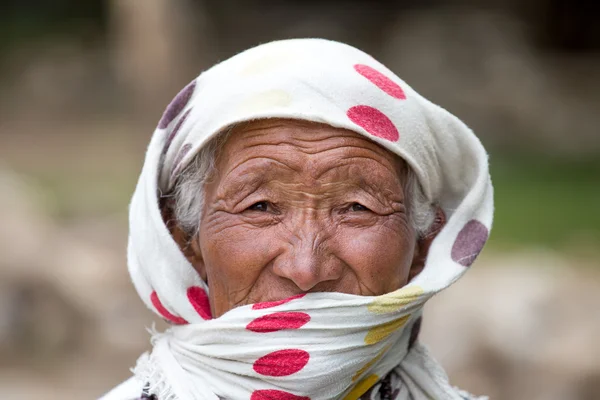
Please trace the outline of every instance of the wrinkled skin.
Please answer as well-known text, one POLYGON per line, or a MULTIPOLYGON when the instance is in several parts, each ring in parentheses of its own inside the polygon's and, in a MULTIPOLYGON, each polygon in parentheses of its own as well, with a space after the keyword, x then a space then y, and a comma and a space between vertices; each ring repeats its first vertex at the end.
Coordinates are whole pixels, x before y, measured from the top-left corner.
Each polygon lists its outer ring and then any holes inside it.
POLYGON ((172 232, 193 266, 208 283, 213 316, 218 317, 234 307, 260 302, 279 300, 305 292, 338 292, 368 296, 385 294, 403 286, 422 269, 429 245, 442 224, 436 218, 437 226, 424 238, 418 238, 410 224, 405 203, 404 188, 406 166, 400 158, 359 134, 325 125, 298 121, 273 119, 254 122, 237 127, 226 142, 217 160, 217 174, 205 187, 205 202, 198 235, 188 239, 179 231, 172 232))

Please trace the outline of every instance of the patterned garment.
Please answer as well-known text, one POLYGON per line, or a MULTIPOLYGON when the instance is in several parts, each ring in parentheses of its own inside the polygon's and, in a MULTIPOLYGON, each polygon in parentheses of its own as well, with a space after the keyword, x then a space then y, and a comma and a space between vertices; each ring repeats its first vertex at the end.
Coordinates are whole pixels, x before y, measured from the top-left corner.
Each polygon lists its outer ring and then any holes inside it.
MULTIPOLYGON (((360 400, 394 400, 399 398, 402 385, 401 386, 400 378, 396 372, 392 371, 379 382, 369 388, 365 393, 360 396, 360 400)), ((139 400, 160 400, 157 396, 148 394, 148 390, 149 386, 146 386, 139 400)), ((464 391, 460 391, 461 398, 464 400, 477 400, 477 398, 464 391)), ((221 400, 229 400, 224 397, 220 397, 221 400)))
MULTIPOLYGON (((355 400, 396 400, 402 398, 402 390, 407 390, 398 371, 395 368, 382 379, 371 386, 355 400)), ((409 351, 415 346, 421 327, 421 318, 418 323, 414 325, 409 342, 409 351)), ((158 396, 153 394, 149 394, 150 385, 146 383, 140 398, 134 400, 160 400, 158 396)), ((474 396, 465 391, 454 388, 459 396, 461 400, 487 400, 487 398, 474 396)), ((219 400, 230 400, 225 396, 219 396, 219 400)), ((409 394, 406 398, 410 400, 417 399, 409 394)), ((275 397, 271 399, 266 400, 279 400, 275 397)))
MULTIPOLYGON (((391 372, 378 384, 372 387, 364 394, 360 398, 360 400, 373 400, 372 397, 375 387, 379 385, 378 395, 379 395, 378 399, 385 400, 394 400, 399 392, 399 389, 396 389, 392 394, 392 386, 391 381, 393 372, 391 372)), ((139 400, 161 400, 155 395, 150 395, 148 392, 149 386, 147 385, 144 390, 139 400)), ((224 400, 228 399, 222 398, 224 400)))
POLYGON ((369 392, 372 399, 464 399, 462 393, 449 385, 445 373, 416 338, 423 306, 429 298, 443 290, 465 274, 487 241, 493 218, 493 194, 486 151, 471 130, 456 117, 428 101, 373 57, 351 46, 320 39, 299 39, 267 43, 239 54, 207 70, 185 87, 167 108, 152 137, 138 184, 131 202, 128 265, 135 288, 148 307, 173 325, 166 332, 153 334, 152 351, 141 356, 134 371, 137 381, 149 383, 147 397, 157 393, 162 400, 211 400, 219 397, 254 400, 357 400, 369 392), (447 223, 431 244, 424 269, 404 287, 382 296, 362 296, 340 293, 307 293, 280 300, 236 307, 218 318, 212 318, 207 286, 176 244, 162 218, 158 193, 169 193, 185 167, 214 136, 234 125, 263 118, 301 119, 354 131, 404 159, 415 173, 429 204, 438 204, 448 215, 447 223))

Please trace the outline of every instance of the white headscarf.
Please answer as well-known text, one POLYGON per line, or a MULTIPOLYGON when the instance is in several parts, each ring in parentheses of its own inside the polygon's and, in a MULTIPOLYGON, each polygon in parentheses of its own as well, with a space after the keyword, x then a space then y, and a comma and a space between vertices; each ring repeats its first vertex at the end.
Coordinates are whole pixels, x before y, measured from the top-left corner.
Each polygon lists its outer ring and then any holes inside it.
POLYGON ((181 91, 166 110, 153 135, 130 209, 129 269, 137 291, 148 307, 174 324, 167 332, 154 335, 152 352, 141 357, 134 373, 160 400, 173 399, 323 400, 328 399, 357 399, 369 390, 369 398, 420 399, 466 399, 448 384, 445 374, 415 339, 424 302, 463 275, 486 243, 492 221, 493 197, 486 152, 472 131, 454 116, 420 96, 394 73, 365 53, 348 45, 320 39, 300 39, 271 42, 240 53, 204 72, 181 91), (158 196, 171 190, 180 172, 210 138, 236 123, 266 118, 300 119, 348 129, 365 136, 404 159, 415 172, 428 200, 441 206, 448 215, 447 223, 432 243, 423 271, 404 287, 392 293, 374 297, 335 293, 312 293, 280 301, 242 306, 211 320, 207 286, 182 253, 162 220, 158 196))

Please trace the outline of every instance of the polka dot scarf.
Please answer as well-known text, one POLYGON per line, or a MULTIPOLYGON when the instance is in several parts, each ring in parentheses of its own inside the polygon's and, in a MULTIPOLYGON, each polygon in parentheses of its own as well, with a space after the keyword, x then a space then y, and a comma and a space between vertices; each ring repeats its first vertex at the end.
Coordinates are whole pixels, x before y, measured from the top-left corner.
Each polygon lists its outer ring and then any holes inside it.
POLYGON ((317 39, 300 39, 267 43, 239 54, 207 70, 185 87, 168 106, 154 133, 147 152, 145 163, 130 207, 129 268, 135 287, 148 307, 173 325, 166 332, 153 334, 153 350, 141 357, 134 371, 139 381, 147 384, 147 392, 160 400, 182 399, 313 400, 338 399, 468 399, 448 384, 445 374, 416 339, 424 302, 466 273, 486 242, 492 221, 493 204, 486 152, 474 134, 456 117, 426 100, 374 58, 352 47, 340 43, 317 39), (169 192, 180 172, 209 139, 232 124, 264 118, 288 118, 312 121, 358 132, 402 157, 414 170, 428 199, 443 206, 449 221, 432 244, 424 270, 406 286, 394 292, 375 297, 333 293, 313 293, 235 308, 215 320, 211 316, 207 287, 174 242, 161 217, 157 194, 169 192))

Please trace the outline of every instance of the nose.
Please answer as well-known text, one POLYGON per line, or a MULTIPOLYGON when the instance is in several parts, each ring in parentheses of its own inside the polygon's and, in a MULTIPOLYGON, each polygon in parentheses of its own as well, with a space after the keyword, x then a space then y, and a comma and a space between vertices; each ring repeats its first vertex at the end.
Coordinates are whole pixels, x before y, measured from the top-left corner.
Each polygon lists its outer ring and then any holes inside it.
POLYGON ((309 291, 314 288, 319 284, 328 281, 333 281, 338 280, 342 276, 343 268, 342 262, 336 257, 333 251, 328 245, 327 235, 315 224, 309 224, 309 226, 304 226, 298 233, 292 234, 287 241, 285 251, 274 260, 273 269, 275 274, 291 281, 300 289, 305 292, 309 291))

